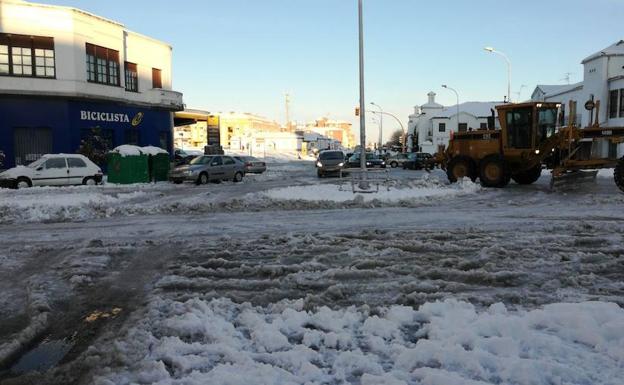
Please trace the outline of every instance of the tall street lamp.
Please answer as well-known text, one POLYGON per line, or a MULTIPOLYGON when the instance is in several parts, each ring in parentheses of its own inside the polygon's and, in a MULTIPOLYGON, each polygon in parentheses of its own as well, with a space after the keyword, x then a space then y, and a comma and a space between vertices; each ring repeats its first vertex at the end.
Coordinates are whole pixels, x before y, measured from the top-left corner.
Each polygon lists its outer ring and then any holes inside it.
POLYGON ((459 97, 458 93, 455 89, 450 87, 446 85, 442 85, 443 88, 448 89, 454 92, 456 96, 456 100, 457 116, 457 132, 459 132, 459 127, 460 121, 459 123, 460 116, 459 101, 459 97))
POLYGON ((378 112, 376 111, 369 111, 375 114, 380 114, 380 117, 384 115, 388 115, 392 117, 397 121, 400 126, 403 133, 404 138, 403 145, 403 152, 406 152, 406 145, 407 133, 405 130, 404 126, 401 121, 396 115, 383 111, 378 112))
POLYGON ((378 146, 380 153, 383 145, 383 111, 382 107, 377 104, 373 102, 369 103, 378 108, 380 112, 379 134, 378 145, 378 146))
MULTIPOLYGON (((360 166, 363 172, 366 168, 366 147, 365 124, 365 106, 364 83, 364 51, 363 28, 363 9, 362 0, 358 0, 358 5, 359 49, 359 93, 360 98, 359 102, 360 108, 360 166)), ((367 187, 365 181, 362 180, 361 187, 367 187)), ((363 173, 363 177, 365 178, 365 173, 363 173)))
POLYGON ((507 63, 508 75, 507 100, 507 102, 511 102, 511 63, 508 57, 503 53, 494 49, 493 47, 486 47, 483 49, 491 53, 495 53, 503 57, 507 63))

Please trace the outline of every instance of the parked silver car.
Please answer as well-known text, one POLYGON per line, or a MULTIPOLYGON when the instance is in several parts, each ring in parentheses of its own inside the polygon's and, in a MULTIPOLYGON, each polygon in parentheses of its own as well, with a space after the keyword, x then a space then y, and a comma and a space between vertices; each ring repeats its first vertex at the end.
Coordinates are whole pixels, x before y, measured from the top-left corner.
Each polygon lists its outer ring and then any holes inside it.
POLYGON ((261 174, 267 170, 266 163, 254 157, 250 156, 235 156, 234 158, 238 160, 244 164, 246 173, 250 173, 261 174))
POLYGON ((170 180, 177 184, 187 181, 191 181, 197 184, 206 184, 211 181, 231 180, 235 182, 240 182, 245 174, 244 164, 235 160, 234 157, 218 155, 209 155, 205 156, 200 156, 194 159, 187 165, 179 166, 173 169, 170 173, 170 180))

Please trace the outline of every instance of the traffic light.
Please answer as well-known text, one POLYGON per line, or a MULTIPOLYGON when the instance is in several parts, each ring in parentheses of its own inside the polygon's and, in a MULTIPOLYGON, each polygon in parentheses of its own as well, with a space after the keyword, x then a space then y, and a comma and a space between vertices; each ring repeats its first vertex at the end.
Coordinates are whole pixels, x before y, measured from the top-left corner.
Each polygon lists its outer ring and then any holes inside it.
POLYGON ((355 107, 355 116, 360 116, 360 109, 359 107, 355 107))

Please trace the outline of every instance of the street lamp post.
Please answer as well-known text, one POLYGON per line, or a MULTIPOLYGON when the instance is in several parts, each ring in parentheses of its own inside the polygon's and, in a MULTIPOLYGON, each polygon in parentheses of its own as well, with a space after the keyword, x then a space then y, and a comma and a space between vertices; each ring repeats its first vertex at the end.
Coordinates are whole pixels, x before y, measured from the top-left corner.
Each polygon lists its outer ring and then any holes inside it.
POLYGON ((404 135, 403 150, 404 153, 406 150, 406 145, 407 133, 405 130, 404 126, 401 121, 396 115, 383 111, 378 111, 380 112, 374 111, 369 111, 375 114, 380 114, 380 117, 384 115, 388 115, 394 118, 398 123, 399 124, 404 135))
MULTIPOLYGON (((362 0, 358 0, 359 43, 359 72, 360 114, 360 166, 363 172, 366 170, 366 155, 365 116, 365 106, 364 83, 364 52, 363 29, 363 9, 362 0)), ((365 187, 365 182, 363 182, 361 187, 365 187)), ((365 177, 364 172, 363 175, 365 177)))
POLYGON ((382 107, 377 104, 373 102, 369 103, 378 108, 380 112, 379 134, 378 143, 378 148, 381 154, 381 150, 383 146, 383 111, 382 107))
POLYGON ((456 96, 457 117, 457 132, 459 132, 459 127, 460 121, 459 123, 460 116, 459 101, 459 97, 458 93, 455 89, 450 87, 446 85, 442 85, 443 88, 448 89, 454 92, 456 96))
POLYGON ((491 53, 495 53, 503 57, 507 63, 508 75, 507 100, 507 102, 511 102, 511 63, 508 57, 503 53, 494 49, 493 47, 486 47, 483 49, 491 53))

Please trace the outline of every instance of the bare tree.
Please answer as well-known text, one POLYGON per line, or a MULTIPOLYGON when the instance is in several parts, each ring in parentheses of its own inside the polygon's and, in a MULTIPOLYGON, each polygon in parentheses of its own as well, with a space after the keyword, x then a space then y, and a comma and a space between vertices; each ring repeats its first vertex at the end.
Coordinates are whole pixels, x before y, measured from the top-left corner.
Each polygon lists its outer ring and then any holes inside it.
POLYGON ((392 133, 390 139, 386 144, 387 147, 390 148, 393 146, 401 146, 402 144, 401 140, 403 134, 402 130, 398 129, 392 133))

